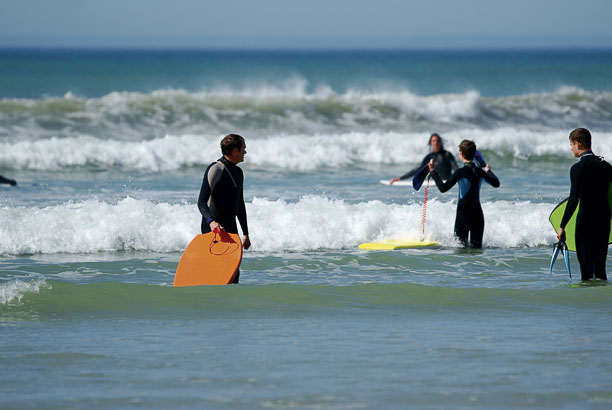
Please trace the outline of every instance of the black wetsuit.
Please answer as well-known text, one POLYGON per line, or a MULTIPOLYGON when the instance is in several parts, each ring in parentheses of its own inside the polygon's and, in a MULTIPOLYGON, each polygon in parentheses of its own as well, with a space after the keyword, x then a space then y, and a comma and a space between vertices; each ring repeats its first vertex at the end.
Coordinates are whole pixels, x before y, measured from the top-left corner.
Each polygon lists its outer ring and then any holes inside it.
POLYGON ((470 243, 474 248, 481 248, 484 229, 484 217, 481 206, 479 196, 481 184, 483 179, 494 187, 500 187, 500 180, 494 175, 492 171, 486 172, 481 168, 478 167, 472 162, 464 164, 465 166, 455 171, 447 181, 443 182, 436 168, 436 170, 431 174, 438 188, 441 192, 445 192, 452 188, 456 183, 459 183, 459 199, 457 204, 457 208, 454 232, 456 237, 460 240, 463 245, 467 246, 469 233, 470 243))
POLYGON ((610 226, 610 209, 608 199, 608 193, 609 185, 612 181, 612 166, 601 158, 595 155, 590 150, 580 155, 580 161, 572 166, 570 172, 571 187, 567 205, 561 222, 560 227, 565 228, 579 203, 579 207, 576 222, 575 240, 578 260, 580 264, 582 280, 587 280, 595 278, 606 280, 606 264, 610 226))
POLYGON ((458 168, 457 164, 453 155, 449 152, 443 149, 442 149, 436 153, 432 152, 425 156, 420 165, 400 177, 400 180, 404 180, 413 176, 421 169, 428 164, 431 159, 434 159, 436 170, 444 181, 446 180, 451 176, 452 172, 458 168))
MULTIPOLYGON (((209 165, 205 172, 198 200, 198 207, 202 216, 201 229, 202 233, 212 232, 209 225, 213 220, 217 222, 229 233, 238 233, 236 218, 237 216, 244 235, 248 235, 247 217, 243 194, 243 184, 244 178, 242 169, 223 157, 216 162, 209 165)), ((238 283, 240 273, 238 271, 232 283, 238 283)))
POLYGON ((14 186, 17 184, 15 180, 9 179, 4 177, 0 175, 0 183, 4 184, 8 184, 12 186, 14 186))

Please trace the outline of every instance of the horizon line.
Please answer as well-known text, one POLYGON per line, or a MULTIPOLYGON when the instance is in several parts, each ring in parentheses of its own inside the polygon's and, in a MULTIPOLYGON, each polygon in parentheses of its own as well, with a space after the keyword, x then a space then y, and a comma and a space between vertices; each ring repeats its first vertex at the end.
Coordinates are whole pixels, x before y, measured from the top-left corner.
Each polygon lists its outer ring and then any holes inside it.
POLYGON ((184 46, 86 46, 52 45, 39 46, 31 45, 0 45, 0 51, 166 51, 199 51, 203 52, 210 51, 269 52, 309 52, 350 51, 387 52, 393 51, 404 52, 443 51, 451 52, 456 51, 612 51, 612 46, 484 46, 472 46, 450 47, 435 46, 421 47, 412 47, 390 46, 384 47, 362 46, 329 46, 325 47, 315 46, 310 47, 306 46, 290 47, 284 46, 274 47, 270 46, 254 47, 225 46, 219 47, 208 46, 204 47, 184 46))

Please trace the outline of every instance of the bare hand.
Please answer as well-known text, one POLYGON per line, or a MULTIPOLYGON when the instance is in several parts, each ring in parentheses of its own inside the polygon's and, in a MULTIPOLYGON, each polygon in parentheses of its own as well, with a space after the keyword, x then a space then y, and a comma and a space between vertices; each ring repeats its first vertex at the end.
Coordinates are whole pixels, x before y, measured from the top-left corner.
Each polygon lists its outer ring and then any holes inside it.
POLYGON ((489 172, 490 171, 490 167, 488 164, 483 168, 485 171, 485 172, 489 172))
POLYGON ((430 159, 429 163, 427 164, 428 166, 429 171, 431 172, 435 171, 434 159, 432 159, 434 158, 430 159))
POLYGON ((390 181, 390 185, 391 185, 395 182, 400 181, 400 178, 398 177, 394 178, 393 177, 390 181))
POLYGON ((209 225, 212 232, 216 231, 214 230, 219 230, 223 231, 225 230, 218 222, 214 221, 211 221, 209 225))
POLYGON ((565 232, 564 228, 559 228, 558 231, 557 235, 557 239, 561 241, 561 240, 565 240, 566 236, 566 232, 565 232))
POLYGON ((246 251, 247 250, 250 248, 251 244, 250 240, 248 236, 249 235, 244 235, 243 238, 243 247, 246 251))

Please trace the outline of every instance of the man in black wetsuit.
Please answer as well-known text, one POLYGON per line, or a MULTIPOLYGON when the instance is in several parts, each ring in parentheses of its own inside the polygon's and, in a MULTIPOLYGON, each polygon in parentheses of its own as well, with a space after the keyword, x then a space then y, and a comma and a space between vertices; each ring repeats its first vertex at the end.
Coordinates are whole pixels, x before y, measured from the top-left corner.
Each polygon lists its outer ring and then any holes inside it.
POLYGON ((455 235, 465 247, 468 243, 468 233, 470 245, 474 248, 481 248, 484 229, 484 217, 479 197, 482 180, 486 181, 495 188, 500 187, 500 182, 490 169, 488 164, 483 168, 477 167, 473 161, 476 150, 475 142, 468 140, 463 140, 459 146, 459 156, 465 166, 456 170, 447 181, 443 182, 437 170, 433 159, 427 164, 438 189, 442 192, 446 192, 457 183, 459 184, 459 196, 454 231, 455 235))
POLYGON ((389 184, 412 177, 421 169, 424 167, 433 159, 436 164, 436 168, 441 178, 447 180, 455 169, 457 169, 457 164, 453 155, 444 149, 442 138, 437 133, 433 133, 430 137, 428 145, 431 147, 432 152, 425 156, 420 165, 400 177, 392 178, 389 184))
POLYGON ((575 240, 577 255, 580 265, 582 280, 600 279, 607 280, 606 265, 610 227, 610 209, 608 199, 608 191, 612 178, 612 166, 602 158, 595 155, 591 149, 591 134, 586 128, 577 128, 569 134, 570 146, 574 157, 581 158, 579 162, 573 165, 570 170, 570 194, 557 236, 559 240, 565 239, 565 228, 579 203, 579 207, 576 222, 575 240))
POLYGON ((8 184, 12 186, 16 186, 17 184, 15 180, 9 179, 4 177, 0 175, 0 183, 4 184, 8 184))
MULTIPOLYGON (((242 170, 236 165, 243 161, 246 153, 246 143, 241 135, 229 134, 221 141, 222 158, 209 165, 205 172, 198 200, 198 207, 202 217, 201 229, 202 233, 209 233, 217 228, 232 233, 238 233, 236 221, 237 216, 243 233, 243 248, 248 250, 251 245, 248 235, 247 217, 243 194, 243 184, 244 178, 242 170)), ((240 272, 238 271, 232 283, 238 283, 240 272)))

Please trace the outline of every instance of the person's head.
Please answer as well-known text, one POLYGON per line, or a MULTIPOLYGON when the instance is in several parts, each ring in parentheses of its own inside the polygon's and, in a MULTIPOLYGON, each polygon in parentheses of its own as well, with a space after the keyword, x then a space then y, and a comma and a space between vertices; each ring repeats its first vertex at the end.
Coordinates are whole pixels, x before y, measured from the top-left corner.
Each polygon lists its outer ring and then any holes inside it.
POLYGON ((591 135, 588 129, 584 128, 577 128, 570 133, 569 138, 571 149, 575 157, 578 157, 583 152, 591 149, 591 135))
POLYGON ((428 144, 434 153, 435 152, 439 152, 439 151, 444 149, 443 144, 442 138, 437 133, 433 133, 430 137, 428 144))
POLYGON ((463 140, 459 145, 459 152, 462 158, 467 161, 472 161, 476 152, 476 146, 474 142, 470 140, 463 140))
POLYGON ((237 164, 243 161, 246 153, 246 145, 245 141, 243 137, 237 134, 229 134, 223 138, 220 144, 222 153, 231 163, 237 164))

